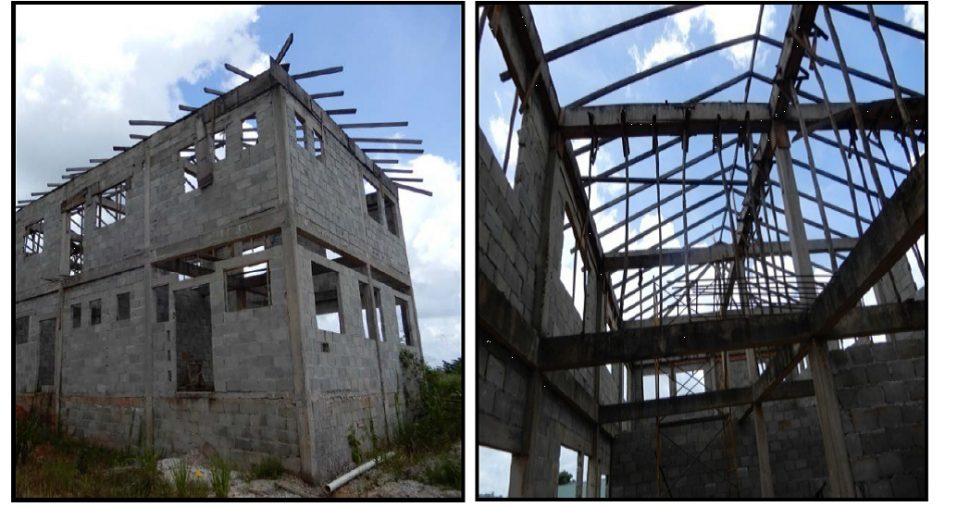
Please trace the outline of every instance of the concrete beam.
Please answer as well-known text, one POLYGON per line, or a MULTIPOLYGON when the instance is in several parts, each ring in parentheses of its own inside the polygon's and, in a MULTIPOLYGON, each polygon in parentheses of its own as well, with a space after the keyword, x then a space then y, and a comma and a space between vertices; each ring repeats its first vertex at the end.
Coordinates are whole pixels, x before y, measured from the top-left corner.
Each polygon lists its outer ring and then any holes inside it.
MULTIPOLYGON (((767 133, 775 119, 782 122, 788 130, 799 130, 799 122, 793 111, 782 109, 776 119, 768 103, 702 102, 698 103, 655 103, 621 104, 563 108, 560 126, 566 139, 601 137, 639 136, 649 136, 653 134, 652 121, 656 118, 658 136, 678 136, 687 131, 690 135, 724 133, 736 133, 745 128, 754 133, 767 133), (626 125, 620 120, 623 113, 626 118, 626 125)), ((900 127, 899 115, 891 114, 897 110, 895 99, 887 99, 859 104, 867 129, 894 129, 900 127)), ((825 104, 805 104, 800 107, 802 119, 816 130, 831 129, 825 104)), ((836 125, 840 128, 851 128, 855 126, 850 103, 833 103, 831 106, 836 125)), ((918 97, 904 100, 913 117, 925 120, 927 112, 926 97, 918 97)))
POLYGON ((839 323, 845 313, 855 306, 866 292, 896 263, 927 229, 927 202, 926 159, 925 154, 887 202, 862 237, 816 300, 811 311, 812 321, 821 332, 839 323))
MULTIPOLYGON (((545 370, 567 369, 651 359, 662 359, 754 348, 789 345, 804 341, 812 335, 813 326, 810 312, 802 312, 675 324, 539 339, 538 350, 539 368, 545 370)), ((908 301, 900 303, 853 308, 846 313, 840 322, 824 333, 824 339, 831 340, 849 337, 924 329, 926 325, 926 301, 908 301)), ((479 307, 484 309, 488 306, 481 297, 480 289, 479 307)))
MULTIPOLYGON (((607 271, 617 271, 625 268, 636 269, 648 269, 660 266, 679 265, 684 264, 684 253, 682 249, 661 249, 659 252, 655 250, 640 250, 632 251, 626 256, 621 252, 605 254, 604 266, 607 271)), ((704 264, 730 260, 734 259, 734 246, 723 243, 719 243, 706 247, 690 248, 689 259, 691 265, 704 264)), ((764 252, 752 252, 748 255, 791 255, 790 242, 765 242, 764 247, 764 252)), ((850 250, 856 246, 857 238, 834 238, 832 242, 834 250, 840 251, 850 250)), ((823 239, 808 241, 808 250, 813 253, 828 251, 827 242, 823 239)))
MULTIPOLYGON (((695 394, 645 401, 600 406, 600 423, 610 423, 640 419, 648 419, 693 413, 748 404, 752 403, 752 393, 750 387, 741 387, 695 394)), ((770 400, 785 400, 812 396, 814 392, 811 380, 787 382, 772 392, 770 400)))

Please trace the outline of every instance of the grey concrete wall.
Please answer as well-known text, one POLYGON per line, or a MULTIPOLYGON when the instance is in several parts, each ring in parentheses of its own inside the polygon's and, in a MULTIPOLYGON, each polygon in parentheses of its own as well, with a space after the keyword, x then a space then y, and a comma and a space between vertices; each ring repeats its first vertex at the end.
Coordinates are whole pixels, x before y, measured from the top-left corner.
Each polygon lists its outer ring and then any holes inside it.
POLYGON ((394 297, 412 302, 411 297, 375 280, 370 280, 358 270, 337 263, 316 252, 301 246, 297 250, 297 266, 303 315, 300 320, 306 339, 303 350, 313 414, 317 459, 323 475, 331 478, 354 467, 348 436, 353 434, 365 452, 372 449, 371 427, 381 441, 392 435, 399 425, 413 416, 418 398, 418 385, 402 366, 401 353, 406 350, 420 358, 419 347, 402 345, 397 338, 399 330, 394 311, 394 297), (311 263, 316 263, 338 273, 338 298, 343 329, 342 333, 318 330, 315 318, 311 263), (380 290, 385 342, 365 338, 359 285, 362 281, 380 290))
MULTIPOLYGON (((926 497, 925 340, 902 340, 895 343, 859 344, 844 350, 829 351, 857 495, 866 498, 917 498, 926 497)), ((753 427, 750 418, 738 427, 736 452, 738 458, 737 489, 732 489, 730 476, 727 472, 726 449, 720 421, 663 428, 662 464, 674 498, 696 497, 709 498, 731 496, 760 497, 758 462, 753 427)), ((764 406, 775 494, 781 498, 806 498, 820 492, 828 497, 827 474, 814 398, 768 402, 764 406)), ((654 426, 652 421, 637 421, 633 431, 617 435, 613 448, 613 495, 617 497, 656 497, 654 426)))
MULTIPOLYGON (((16 346, 16 390, 25 401, 37 390, 39 321, 58 317, 63 325, 61 419, 70 433, 120 447, 145 444, 150 423, 155 437, 148 443, 169 454, 198 448, 216 451, 244 465, 266 456, 280 458, 289 470, 300 471, 309 455, 315 469, 303 471, 323 481, 347 470, 351 460, 347 435, 352 429, 367 447, 371 422, 382 439, 413 414, 419 388, 400 365, 402 349, 421 358, 421 343, 403 238, 370 219, 362 208, 361 177, 371 162, 281 69, 274 67, 190 115, 17 213, 17 317, 29 317, 28 341, 16 346), (347 268, 294 244, 296 286, 288 288, 286 248, 278 242, 262 252, 215 261, 212 273, 185 280, 148 264, 270 233, 280 234, 292 226, 374 266, 371 286, 380 288, 385 343, 364 339, 357 282, 368 280, 368 270, 347 268), (213 392, 187 393, 177 391, 176 305, 173 292, 205 284, 209 286, 213 392), (59 204, 79 192, 100 190, 130 177, 127 218, 103 229, 95 228, 93 198, 87 199, 84 274, 64 279, 64 305, 59 307, 58 285, 44 280, 66 274, 65 227, 59 204), (341 308, 346 326, 342 334, 316 331, 310 264, 311 259, 341 272, 341 308), (265 262, 269 263, 270 305, 228 312, 226 302, 226 270, 265 262), (224 129, 227 135, 226 157, 213 165, 211 186, 185 194, 179 150, 194 143, 202 159, 212 151, 212 133, 224 129), (322 129, 312 118, 322 116, 326 157, 322 161, 293 144, 293 110, 300 110, 310 128, 322 129), (45 220, 45 245, 42 253, 24 258, 22 244, 25 227, 43 216, 45 220), (413 346, 399 345, 394 298, 409 303, 413 346), (241 121, 255 112, 258 122, 258 144, 242 148, 241 121), (169 295, 168 322, 156 322, 154 287, 165 285, 169 295), (118 293, 130 292, 130 320, 116 322, 118 293), (311 411, 309 448, 300 433, 301 410, 311 411), (90 300, 101 299, 101 324, 90 325, 90 300), (71 326, 71 304, 82 304, 82 326, 71 326), (299 329, 291 330, 291 312, 300 307, 299 329), (292 189, 291 200, 281 206, 282 184, 292 189), (301 383, 307 392, 308 403, 294 394, 301 383), (294 364, 294 344, 302 353, 301 364, 294 364)), ((384 181, 383 191, 396 203, 397 197, 384 181)))

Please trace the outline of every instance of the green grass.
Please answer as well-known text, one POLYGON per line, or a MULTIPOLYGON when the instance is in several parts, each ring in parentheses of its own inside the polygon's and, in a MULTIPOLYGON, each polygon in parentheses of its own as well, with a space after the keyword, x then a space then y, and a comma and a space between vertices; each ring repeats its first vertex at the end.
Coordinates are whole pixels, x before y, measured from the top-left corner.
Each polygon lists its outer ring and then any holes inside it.
POLYGON ((224 498, 228 497, 230 481, 231 481, 231 471, 232 467, 228 461, 216 455, 210 459, 209 467, 211 475, 211 485, 214 493, 217 498, 224 498))
POLYGON ((282 463, 278 459, 272 458, 265 458, 252 466, 249 475, 250 480, 257 479, 276 480, 282 477, 284 470, 282 463))
POLYGON ((18 414, 16 422, 16 440, 17 464, 15 472, 15 498, 164 498, 173 496, 175 492, 156 470, 157 455, 151 448, 133 452, 110 449, 64 435, 36 414, 18 414))

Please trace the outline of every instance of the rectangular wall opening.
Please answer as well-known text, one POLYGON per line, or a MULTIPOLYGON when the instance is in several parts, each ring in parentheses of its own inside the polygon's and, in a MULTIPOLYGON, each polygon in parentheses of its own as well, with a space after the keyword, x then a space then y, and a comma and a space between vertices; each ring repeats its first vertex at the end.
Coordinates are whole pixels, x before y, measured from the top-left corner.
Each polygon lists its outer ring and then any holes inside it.
POLYGON ((15 343, 19 345, 27 343, 29 334, 29 325, 30 317, 27 316, 16 318, 15 331, 15 343))
POLYGON ((306 132, 306 123, 304 119, 298 114, 294 114, 295 142, 297 147, 301 149, 306 149, 305 145, 306 139, 305 140, 306 132))
POLYGON ((241 123, 242 131, 242 148, 243 150, 257 145, 259 137, 257 116, 256 118, 255 113, 243 119, 241 123))
POLYGON ((156 311, 156 322, 160 323, 169 321, 169 288, 167 284, 162 286, 158 286, 153 288, 156 303, 155 307, 156 311))
POLYGON ((578 479, 579 453, 565 446, 561 446, 560 451, 558 464, 557 489, 557 498, 575 498, 579 496, 578 479))
POLYGON ((179 151, 179 159, 183 174, 183 189, 184 193, 189 193, 199 189, 198 179, 198 175, 196 145, 192 144, 184 148, 179 151))
POLYGON ((212 329, 209 284, 175 291, 176 349, 177 390, 185 392, 214 391, 212 360, 212 329))
POLYGON ((324 154, 323 142, 322 135, 314 129, 312 130, 313 148, 314 154, 319 160, 324 154))
POLYGON ((270 275, 267 261, 261 263, 225 271, 227 312, 232 312, 247 309, 270 306, 270 275))
POLYGON ((375 311, 374 315, 377 321, 378 338, 380 342, 384 342, 386 339, 386 331, 382 311, 381 294, 379 289, 375 287, 374 290, 374 299, 373 299, 375 311))
POLYGON ((362 178, 363 183, 364 201, 369 216, 374 220, 379 223, 381 222, 380 204, 381 206, 380 194, 378 190, 367 178, 362 178))
POLYGON ((97 325, 101 323, 101 299, 97 299, 90 302, 90 323, 92 326, 97 325))
POLYGON ((395 236, 399 235, 399 230, 397 216, 397 207, 394 201, 385 195, 384 199, 385 217, 389 232, 395 236))
POLYGON ((561 254, 560 280, 573 301, 574 306, 581 317, 583 316, 586 296, 587 278, 586 263, 581 251, 577 247, 576 239, 579 235, 574 225, 572 225, 567 212, 564 221, 565 230, 563 232, 563 246, 561 254))
POLYGON ((126 292, 127 293, 117 294, 117 320, 119 321, 130 320, 130 293, 126 292))
POLYGON ((217 162, 224 160, 226 158, 227 140, 225 128, 224 129, 213 134, 212 139, 212 145, 214 160, 217 162))
POLYGON ((410 314, 407 301, 405 301, 399 298, 395 298, 395 310, 398 327, 399 339, 400 343, 412 347, 413 343, 411 328, 410 314))
POLYGON ((54 386, 54 343, 57 319, 49 319, 40 321, 39 350, 38 375, 38 391, 42 390, 43 386, 54 386))
POLYGON ((374 322, 372 292, 369 291, 369 286, 363 282, 359 282, 359 290, 361 305, 361 316, 363 327, 363 331, 365 339, 371 339, 371 323, 374 322))
POLYGON ((318 330, 340 333, 344 332, 343 320, 340 312, 339 283, 339 273, 316 263, 311 262, 311 266, 315 306, 315 317, 318 330))
MULTIPOLYGON (((652 400, 657 399, 658 376, 652 370, 652 368, 648 367, 651 373, 643 376, 642 381, 644 400, 652 400)), ((668 375, 662 372, 659 376, 659 399, 670 398, 670 383, 668 375)))
POLYGON ((677 372, 675 377, 677 385, 676 395, 679 396, 694 394, 699 394, 705 392, 704 373, 704 369, 690 369, 677 372))
POLYGON ((129 187, 129 183, 127 180, 109 188, 97 195, 96 202, 96 227, 99 228, 113 224, 125 218, 127 214, 127 194, 129 187))
POLYGON ((24 252, 26 256, 42 253, 44 246, 44 220, 42 219, 27 226, 24 237, 24 252))
POLYGON ((512 453, 479 445, 478 450, 478 498, 508 498, 511 474, 512 453))
POLYGON ((67 211, 66 216, 67 216, 69 240, 69 276, 75 276, 81 274, 83 269, 84 257, 83 239, 84 227, 84 206, 83 203, 67 211))
POLYGON ((80 304, 72 304, 71 306, 72 324, 72 328, 79 328, 82 323, 82 309, 80 304))

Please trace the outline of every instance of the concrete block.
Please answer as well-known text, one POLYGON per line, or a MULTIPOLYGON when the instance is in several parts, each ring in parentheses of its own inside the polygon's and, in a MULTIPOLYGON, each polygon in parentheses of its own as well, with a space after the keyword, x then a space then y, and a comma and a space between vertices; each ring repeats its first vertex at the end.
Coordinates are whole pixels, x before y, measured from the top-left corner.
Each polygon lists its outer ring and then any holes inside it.
POLYGON ((875 363, 867 367, 867 376, 869 383, 875 384, 884 382, 890 379, 889 367, 884 363, 875 363))

